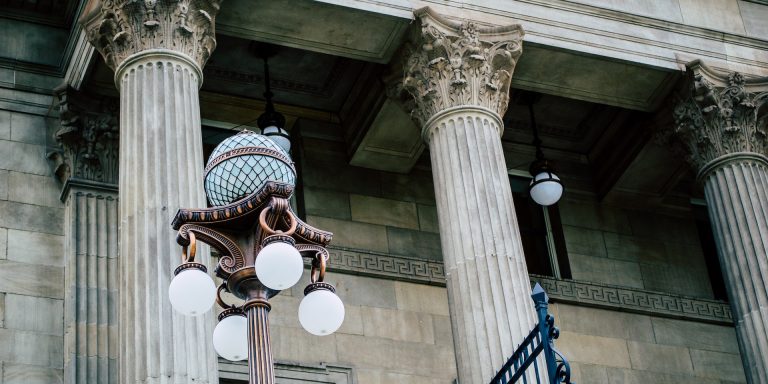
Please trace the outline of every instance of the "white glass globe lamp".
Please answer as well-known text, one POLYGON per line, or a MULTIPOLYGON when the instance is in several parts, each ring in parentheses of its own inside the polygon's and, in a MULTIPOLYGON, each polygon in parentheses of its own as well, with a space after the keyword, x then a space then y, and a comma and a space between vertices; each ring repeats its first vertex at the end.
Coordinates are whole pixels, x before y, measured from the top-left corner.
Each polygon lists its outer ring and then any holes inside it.
POLYGON ((262 129, 262 135, 266 136, 277 144, 286 153, 290 153, 291 145, 290 136, 286 130, 275 125, 271 125, 262 129))
POLYGON ((343 322, 345 315, 345 309, 343 304, 339 297, 335 294, 335 289, 332 285, 325 283, 319 282, 310 284, 305 290, 305 297, 301 302, 299 308, 299 320, 303 328, 308 332, 314 335, 321 336, 330 335, 339 329, 343 322))
POLYGON ((170 301, 173 308, 178 312, 187 316, 198 316, 210 310, 216 298, 216 287, 212 279, 208 274, 204 265, 197 263, 184 263, 176 269, 175 276, 172 280, 168 292, 170 301))
POLYGON ((240 309, 228 309, 219 314, 219 322, 215 328, 213 334, 213 344, 214 348, 219 355, 224 358, 231 361, 239 361, 247 359, 248 355, 248 349, 247 320, 240 309))
POLYGON ((563 187, 559 177, 550 171, 544 170, 535 174, 529 186, 529 193, 532 199, 538 204, 544 206, 549 206, 557 203, 560 199, 563 192, 563 187))
POLYGON ((267 287, 274 290, 284 290, 289 288, 296 284, 301 278, 304 268, 303 260, 298 250, 294 247, 295 243, 291 237, 279 234, 266 237, 263 243, 263 247, 256 257, 255 264, 255 268, 257 277, 262 284, 267 287))

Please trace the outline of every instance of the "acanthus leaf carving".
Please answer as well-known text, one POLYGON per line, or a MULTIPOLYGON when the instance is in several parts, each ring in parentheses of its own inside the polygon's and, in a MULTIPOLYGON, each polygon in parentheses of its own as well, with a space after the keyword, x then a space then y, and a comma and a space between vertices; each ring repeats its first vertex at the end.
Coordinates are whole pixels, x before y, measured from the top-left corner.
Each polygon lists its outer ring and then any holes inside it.
POLYGON ((673 111, 675 124, 670 135, 677 138, 684 149, 689 161, 697 170, 701 170, 710 162, 725 155, 744 152, 768 156, 768 137, 766 133, 768 122, 768 83, 763 80, 747 81, 741 73, 733 72, 726 76, 714 72, 697 61, 687 65, 692 74, 684 93, 673 111))
POLYGON ((428 7, 415 12, 420 19, 421 28, 405 48, 405 73, 402 87, 411 94, 417 104, 412 113, 422 126, 435 114, 448 108, 465 105, 485 107, 503 116, 508 104, 511 79, 518 59, 522 52, 522 40, 524 33, 521 26, 517 24, 505 27, 484 28, 471 21, 460 23, 447 20, 431 12, 428 7))
POLYGON ((48 153, 48 158, 53 162, 54 172, 62 183, 74 178, 116 185, 118 180, 119 123, 118 114, 119 106, 117 100, 106 98, 96 99, 67 87, 55 90, 59 103, 60 128, 53 134, 57 147, 48 153))
POLYGON ((88 39, 102 55, 106 63, 114 70, 130 55, 151 49, 168 49, 190 56, 202 69, 216 47, 215 32, 215 17, 219 12, 221 0, 91 0, 97 3, 84 19, 88 39))

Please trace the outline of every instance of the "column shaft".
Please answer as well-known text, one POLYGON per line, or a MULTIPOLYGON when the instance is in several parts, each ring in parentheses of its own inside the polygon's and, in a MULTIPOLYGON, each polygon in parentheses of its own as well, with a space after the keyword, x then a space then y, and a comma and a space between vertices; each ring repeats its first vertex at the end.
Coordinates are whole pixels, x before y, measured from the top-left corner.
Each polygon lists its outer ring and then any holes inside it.
MULTIPOLYGON (((202 186, 202 146, 198 90, 202 80, 199 66, 182 54, 167 50, 148 50, 126 59, 116 72, 116 80, 121 93, 120 140, 120 274, 120 383, 218 383, 216 358, 211 339, 214 318, 212 312, 192 319, 173 312, 168 297, 168 288, 174 269, 181 261, 179 248, 170 224, 173 215, 180 207, 205 207, 206 201, 202 186)), ((199 262, 210 264, 207 250, 198 251, 199 262)))
POLYGON ((535 324, 535 315, 530 298, 531 291, 500 138, 501 119, 497 113, 481 107, 468 106, 452 108, 436 114, 426 126, 426 137, 430 150, 446 276, 460 383, 483 383, 489 381, 535 324))
POLYGON ((66 205, 65 247, 66 271, 65 343, 67 352, 65 368, 65 383, 89 384, 94 383, 117 384, 117 298, 118 212, 117 190, 111 191, 105 189, 75 186, 69 189, 66 205))
POLYGON ((768 164, 768 160, 752 154, 752 159, 736 159, 709 172, 705 180, 705 193, 720 258, 734 315, 742 358, 748 379, 752 383, 768 383, 768 164))

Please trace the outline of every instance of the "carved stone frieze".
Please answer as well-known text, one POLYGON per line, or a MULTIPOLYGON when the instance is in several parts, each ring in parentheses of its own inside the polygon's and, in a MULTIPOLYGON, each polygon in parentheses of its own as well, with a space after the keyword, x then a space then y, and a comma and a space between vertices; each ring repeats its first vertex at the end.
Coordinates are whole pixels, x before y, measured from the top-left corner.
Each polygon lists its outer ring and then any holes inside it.
POLYGON ((215 18, 219 11, 221 0, 91 0, 87 16, 83 19, 89 40, 103 56, 106 63, 114 70, 130 55, 152 49, 168 49, 187 55, 203 68, 216 46, 215 33, 215 18))
POLYGON ((698 170, 702 170, 707 164, 722 156, 737 153, 755 153, 764 156, 768 156, 768 80, 746 80, 742 74, 735 72, 725 75, 716 73, 696 60, 688 65, 691 76, 684 93, 674 109, 675 126, 672 133, 682 145, 690 163, 698 170))
POLYGON ((63 184, 72 178, 117 185, 118 180, 119 124, 119 106, 117 100, 105 98, 94 98, 67 87, 55 90, 59 103, 60 127, 54 134, 54 139, 58 147, 48 153, 48 157, 52 162, 55 174, 63 184))
POLYGON ((431 12, 428 7, 415 11, 421 25, 405 48, 405 62, 403 86, 414 98, 417 107, 411 112, 422 126, 435 114, 448 108, 466 105, 485 107, 503 116, 507 108, 510 83, 517 61, 522 52, 523 28, 518 24, 502 27, 482 27, 475 23, 469 21, 461 23, 451 21, 431 12))

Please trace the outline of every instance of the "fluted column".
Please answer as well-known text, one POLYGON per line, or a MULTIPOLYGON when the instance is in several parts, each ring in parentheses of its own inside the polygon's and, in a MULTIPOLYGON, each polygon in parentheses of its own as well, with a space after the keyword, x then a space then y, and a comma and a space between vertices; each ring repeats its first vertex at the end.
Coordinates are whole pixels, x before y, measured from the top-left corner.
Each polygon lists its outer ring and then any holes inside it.
POLYGON ((510 79, 521 51, 522 31, 519 25, 500 28, 480 28, 472 23, 456 24, 424 10, 419 10, 421 27, 412 39, 412 48, 406 52, 406 72, 403 86, 414 97, 416 108, 413 113, 423 128, 423 136, 430 149, 440 231, 459 378, 461 383, 484 383, 490 380, 534 326, 535 315, 530 297, 531 291, 500 138, 503 127, 501 117, 507 107, 510 79))
POLYGON ((692 76, 688 95, 675 108, 675 133, 684 145, 689 160, 699 172, 699 179, 704 182, 706 200, 735 322, 745 372, 749 383, 768 383, 768 156, 768 137, 766 133, 768 122, 768 81, 747 81, 738 73, 732 73, 727 76, 713 72, 697 61, 687 66, 692 76))
MULTIPOLYGON (((173 214, 181 207, 206 207, 201 168, 203 164, 199 98, 198 94, 202 81, 202 68, 215 46, 213 20, 218 12, 220 0, 103 1, 91 11, 86 21, 89 38, 115 72, 115 81, 120 93, 120 164, 119 250, 121 257, 119 267, 119 368, 120 383, 218 383, 216 356, 211 341, 214 320, 212 312, 192 319, 173 312, 168 297, 168 288, 174 269, 181 260, 170 223, 173 214)), ((208 252, 198 253, 201 262, 208 263, 208 252)))
POLYGON ((53 161, 54 172, 63 184, 61 199, 65 204, 65 241, 64 245, 65 265, 65 364, 64 384, 87 384, 94 383, 117 384, 117 350, 118 344, 117 298, 118 228, 117 159, 118 131, 116 111, 117 100, 97 99, 67 88, 61 88, 56 91, 58 97, 61 126, 56 132, 57 147, 48 154, 53 161))

